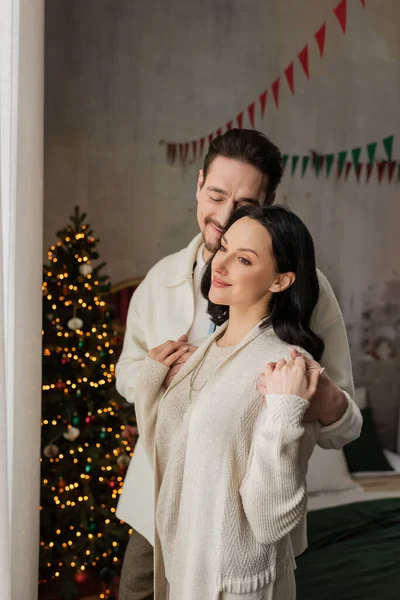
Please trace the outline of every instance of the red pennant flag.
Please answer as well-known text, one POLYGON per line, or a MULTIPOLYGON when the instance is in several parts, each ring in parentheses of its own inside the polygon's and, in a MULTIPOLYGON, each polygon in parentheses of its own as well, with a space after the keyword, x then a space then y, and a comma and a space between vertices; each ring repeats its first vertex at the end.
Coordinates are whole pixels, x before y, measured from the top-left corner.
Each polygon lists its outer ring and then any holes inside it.
POLYGON ((355 166, 356 178, 358 183, 360 180, 361 172, 362 174, 363 163, 360 163, 355 166))
POLYGON ((368 183, 370 179, 371 174, 373 169, 373 163, 370 163, 366 164, 366 183, 368 183))
POLYGON ((222 135, 222 128, 218 128, 220 129, 217 129, 216 136, 218 137, 222 135))
POLYGON ((267 98, 267 90, 265 90, 259 97, 261 108, 261 118, 265 117, 264 116, 267 98))
POLYGON ((393 178, 394 173, 397 163, 396 161, 390 161, 388 165, 388 176, 389 182, 391 182, 393 178))
POLYGON ((214 134, 212 133, 208 135, 208 142, 209 146, 211 145, 214 138, 214 134))
POLYGON ((226 124, 226 128, 228 132, 229 131, 232 129, 233 123, 234 122, 230 121, 226 124))
POLYGON ((349 174, 352 166, 352 162, 348 162, 350 161, 346 162, 345 170, 344 179, 347 180, 349 174))
POLYGON ((255 125, 254 120, 255 102, 254 102, 250 104, 247 109, 251 125, 253 129, 255 125))
POLYGON ((272 89, 275 103, 277 108, 279 107, 279 92, 280 82, 280 78, 278 77, 272 84, 272 89))
POLYGON ((242 112, 238 114, 236 118, 237 122, 238 128, 241 129, 243 124, 243 112, 242 112))
POLYGON ((192 149, 193 161, 195 161, 197 157, 197 141, 192 141, 192 149))
POLYGON ((384 161, 382 161, 377 163, 378 176, 378 180, 380 184, 381 183, 385 168, 387 163, 384 161))
POLYGON ((184 146, 184 150, 183 161, 185 165, 186 163, 188 158, 189 150, 189 143, 185 143, 184 146))
POLYGON ((314 36, 317 42, 321 58, 322 58, 324 50, 326 33, 326 25, 325 21, 319 30, 318 30, 314 36))
POLYGON ((365 7, 365 0, 360 0, 363 7, 364 9, 365 7))
POLYGON ((292 95, 294 94, 294 68, 293 70, 294 65, 293 60, 285 70, 285 75, 289 85, 292 95))
POLYGON ((170 144, 167 144, 167 159, 171 164, 175 163, 176 157, 177 145, 172 143, 168 143, 170 144))
POLYGON ((347 0, 341 0, 341 1, 333 11, 338 20, 344 34, 346 32, 346 28, 347 8, 347 0))
POLYGON ((308 44, 306 44, 302 50, 297 55, 304 72, 307 78, 309 79, 309 71, 308 50, 308 44))
POLYGON ((183 163, 184 153, 184 144, 180 143, 179 146, 179 158, 181 163, 183 163))
POLYGON ((200 139, 199 150, 199 157, 201 157, 203 153, 205 141, 205 139, 204 137, 200 139))

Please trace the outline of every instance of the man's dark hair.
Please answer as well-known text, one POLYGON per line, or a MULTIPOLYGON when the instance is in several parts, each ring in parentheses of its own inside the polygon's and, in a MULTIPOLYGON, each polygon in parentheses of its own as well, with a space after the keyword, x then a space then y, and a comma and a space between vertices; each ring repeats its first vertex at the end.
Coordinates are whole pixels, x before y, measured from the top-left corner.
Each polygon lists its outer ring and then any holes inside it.
POLYGON ((281 180, 283 172, 282 156, 277 146, 270 141, 263 133, 254 130, 240 129, 232 129, 224 134, 215 138, 211 144, 204 160, 203 170, 204 181, 212 163, 217 156, 221 156, 241 161, 250 164, 267 176, 267 193, 264 201, 264 205, 268 205, 274 203, 275 193, 276 189, 281 180))
MULTIPOLYGON (((247 217, 260 223, 270 234, 276 269, 278 273, 295 272, 296 278, 292 285, 282 292, 274 293, 266 310, 266 314, 260 328, 272 327, 278 338, 289 344, 301 347, 312 355, 317 362, 321 357, 324 350, 324 342, 310 327, 311 316, 319 298, 319 286, 316 268, 313 238, 301 219, 286 207, 276 205, 264 207, 249 205, 237 209, 230 217, 224 229, 223 236, 238 219, 247 217)), ((208 311, 214 323, 219 326, 229 319, 229 306, 213 304, 208 298, 211 285, 212 257, 207 264, 201 283, 202 294, 208 301, 208 311)))

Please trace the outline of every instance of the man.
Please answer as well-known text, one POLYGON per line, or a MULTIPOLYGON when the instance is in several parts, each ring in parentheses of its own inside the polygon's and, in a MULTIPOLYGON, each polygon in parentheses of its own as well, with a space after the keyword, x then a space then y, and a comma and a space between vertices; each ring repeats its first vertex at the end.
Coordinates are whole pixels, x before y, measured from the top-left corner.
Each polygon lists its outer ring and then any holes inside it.
MULTIPOLYGON (((135 403, 135 380, 143 360, 151 349, 168 340, 177 340, 190 348, 179 361, 172 366, 164 382, 166 389, 183 364, 214 329, 207 313, 207 302, 200 293, 200 281, 204 264, 219 247, 222 229, 235 208, 249 203, 261 205, 273 203, 276 189, 282 177, 282 159, 278 148, 258 131, 234 129, 215 139, 211 144, 198 178, 197 189, 197 218, 201 233, 184 249, 163 259, 152 268, 133 296, 130 304, 123 350, 116 369, 118 392, 130 402, 135 403)), ((354 393, 348 344, 342 316, 332 289, 324 276, 319 272, 320 298, 313 316, 313 328, 325 341, 326 349, 321 361, 326 370, 320 381, 316 396, 307 419, 320 419, 322 425, 319 445, 325 448, 339 448, 359 436, 361 425, 361 414, 352 399, 354 393)), ((126 477, 117 513, 118 517, 129 523, 134 529, 127 548, 121 577, 120 600, 150 600, 153 596, 153 573, 154 499, 153 472, 139 440, 126 477)), ((262 378, 259 382, 259 391, 264 391, 262 378)))

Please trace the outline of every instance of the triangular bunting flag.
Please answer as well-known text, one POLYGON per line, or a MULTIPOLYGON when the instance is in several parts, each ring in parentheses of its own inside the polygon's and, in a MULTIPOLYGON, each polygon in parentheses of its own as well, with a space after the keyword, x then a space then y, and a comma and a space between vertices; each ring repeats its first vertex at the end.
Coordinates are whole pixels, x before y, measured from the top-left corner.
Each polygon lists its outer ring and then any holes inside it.
POLYGON ((352 153, 353 163, 356 169, 358 167, 361 152, 361 148, 355 148, 351 151, 352 153))
POLYGON ((252 102, 247 108, 248 113, 251 125, 253 129, 255 125, 254 120, 255 102, 252 102))
POLYGON ((283 154, 285 155, 282 155, 282 164, 283 170, 285 170, 288 159, 289 158, 287 154, 283 154))
POLYGON ((226 130, 229 131, 231 130, 233 125, 233 121, 230 121, 226 123, 226 130))
POLYGON ((400 182, 400 163, 398 169, 398 174, 397 178, 400 182))
POLYGON ((176 159, 176 154, 177 148, 176 144, 172 143, 168 143, 170 144, 167 144, 167 160, 172 164, 174 164, 176 159))
POLYGON ((264 117, 266 104, 267 98, 267 90, 265 90, 259 97, 261 108, 261 119, 264 117))
POLYGON ((349 162, 346 162, 345 170, 344 179, 347 180, 349 174, 352 166, 352 163, 348 161, 349 162))
POLYGON ((346 160, 347 155, 347 151, 343 151, 338 153, 338 177, 340 177, 342 173, 346 160))
POLYGON ((293 60, 285 70, 285 75, 288 82, 288 84, 292 94, 294 94, 294 65, 293 60))
POLYGON ((363 7, 364 9, 365 7, 365 0, 360 0, 363 7))
POLYGON ((186 164, 188 159, 189 151, 189 143, 185 143, 184 146, 184 153, 183 160, 184 164, 186 164))
POLYGON ((391 182, 393 178, 394 173, 397 163, 396 161, 390 161, 388 165, 388 176, 389 182, 391 182))
POLYGON ((193 141, 192 143, 192 147, 193 161, 196 161, 197 155, 197 141, 193 141))
POLYGON ((358 163, 360 164, 355 165, 355 169, 357 182, 361 181, 360 180, 361 172, 362 174, 363 163, 358 163))
POLYGON ((377 163, 378 176, 378 180, 380 184, 381 183, 384 172, 387 162, 385 161, 381 161, 377 163))
POLYGON ((279 107, 279 93, 280 81, 280 77, 278 77, 272 84, 272 89, 275 103, 277 108, 279 107))
POLYGON ((374 164, 372 163, 366 165, 366 183, 368 183, 370 179, 374 164))
POLYGON ((377 147, 377 143, 375 142, 374 142, 367 145, 367 151, 369 160, 369 164, 372 165, 374 161, 376 151, 377 147))
POLYGON ((328 154, 326 157, 326 176, 329 178, 332 167, 334 160, 334 154, 328 154))
POLYGON ((242 112, 238 114, 236 118, 238 128, 241 129, 242 129, 243 121, 243 112, 242 112))
POLYGON ((218 128, 220 129, 217 129, 216 136, 218 137, 222 135, 222 128, 218 128))
POLYGON ((308 49, 308 44, 306 44, 302 50, 297 55, 304 72, 307 78, 309 79, 309 70, 308 49))
POLYGON ((322 169, 324 162, 325 157, 322 155, 315 155, 314 158, 314 164, 317 178, 318 177, 319 177, 320 170, 322 169))
POLYGON ((325 43, 326 31, 326 25, 325 21, 319 30, 318 30, 314 36, 317 42, 321 58, 323 55, 325 43))
POLYGON ((392 152, 394 136, 393 135, 383 139, 383 144, 389 161, 393 160, 392 159, 392 152))
POLYGON ((293 155, 292 158, 292 159, 291 171, 292 177, 295 173, 298 162, 299 156, 297 155, 293 155))
POLYGON ((212 133, 208 135, 208 142, 209 146, 211 145, 214 138, 214 134, 212 133))
POLYGON ((333 11, 338 20, 344 34, 346 31, 347 9, 347 0, 341 0, 341 1, 333 11))
POLYGON ((311 156, 303 156, 302 159, 302 172, 301 174, 303 178, 305 174, 309 163, 310 157, 311 156))
POLYGON ((184 157, 184 144, 180 143, 179 146, 179 159, 181 163, 183 163, 184 157))
POLYGON ((200 139, 199 148, 199 157, 201 157, 203 153, 205 141, 205 139, 204 137, 200 139))

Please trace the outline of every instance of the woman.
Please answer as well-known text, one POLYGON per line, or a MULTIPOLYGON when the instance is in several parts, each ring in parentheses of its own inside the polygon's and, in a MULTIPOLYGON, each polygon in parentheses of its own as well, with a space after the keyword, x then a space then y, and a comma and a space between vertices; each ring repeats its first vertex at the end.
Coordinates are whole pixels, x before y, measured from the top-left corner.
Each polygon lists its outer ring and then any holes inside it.
MULTIPOLYGON (((176 376, 160 402, 157 398, 168 369, 188 348, 181 342, 168 342, 150 351, 139 376, 136 410, 141 436, 154 461, 156 488, 155 594, 156 600, 295 600, 293 549, 290 534, 298 525, 304 525, 306 502, 306 478, 307 463, 319 434, 319 422, 305 423, 303 417, 317 387, 319 369, 307 372, 303 356, 291 361, 289 354, 290 344, 320 360, 324 346, 323 341, 311 331, 309 322, 319 294, 312 237, 299 218, 284 207, 274 206, 264 208, 248 206, 235 211, 226 226, 219 250, 207 265, 201 289, 209 300, 209 313, 219 328, 195 353, 176 376), (266 397, 262 398, 257 390, 257 377, 266 363, 266 397)), ((304 530, 301 546, 294 550, 305 550, 304 530)))

